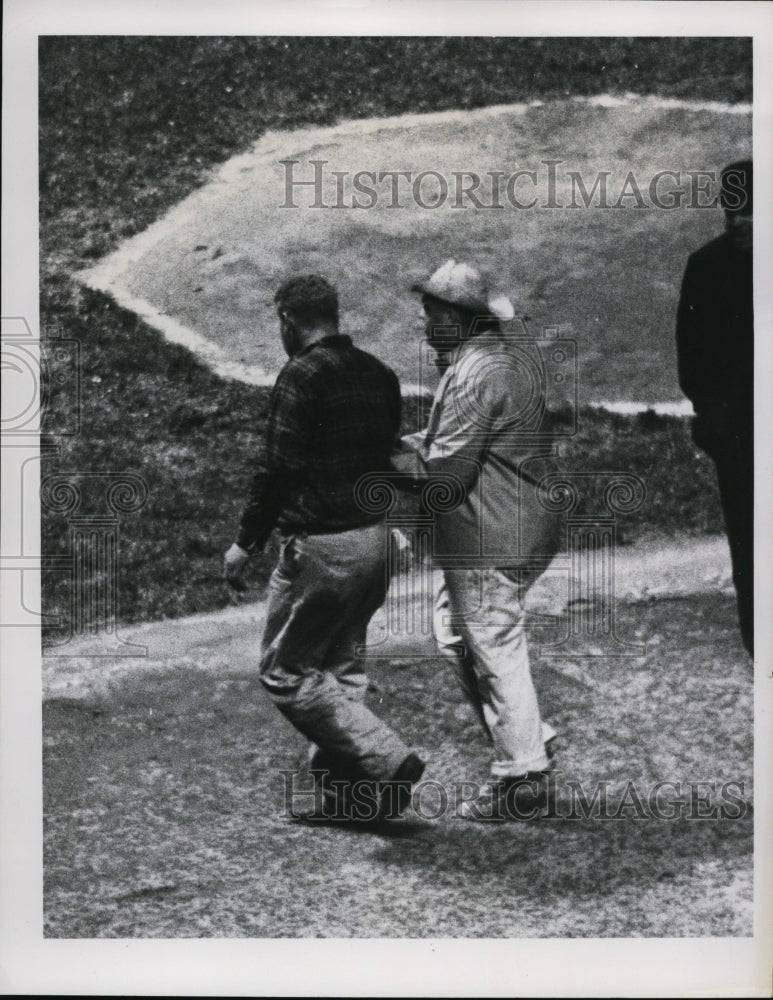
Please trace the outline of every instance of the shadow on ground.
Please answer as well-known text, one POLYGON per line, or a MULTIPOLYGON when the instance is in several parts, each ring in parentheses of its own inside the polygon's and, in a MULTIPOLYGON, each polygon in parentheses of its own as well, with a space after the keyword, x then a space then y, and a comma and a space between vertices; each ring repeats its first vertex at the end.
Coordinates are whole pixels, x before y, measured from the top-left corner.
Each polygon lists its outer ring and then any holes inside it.
POLYGON ((321 937, 718 936, 751 934, 752 884, 752 675, 736 633, 734 603, 725 596, 622 605, 619 629, 647 644, 647 657, 637 660, 534 658, 542 708, 570 744, 562 754, 560 782, 579 781, 589 797, 596 782, 608 781, 610 800, 619 805, 625 783, 632 780, 642 798, 656 781, 714 782, 714 802, 727 782, 741 783, 740 805, 724 819, 635 818, 636 808, 622 809, 616 819, 551 818, 519 823, 471 824, 453 817, 455 783, 485 778, 489 749, 442 663, 435 658, 372 663, 372 704, 427 756, 428 766, 417 810, 385 831, 365 833, 346 827, 311 829, 287 821, 285 770, 303 766, 304 743, 267 700, 251 663, 209 670, 205 657, 175 657, 143 673, 118 675, 96 694, 49 698, 44 708, 45 786, 45 932, 52 937, 321 937), (448 808, 436 819, 421 818, 439 807, 436 782, 448 791, 448 808))

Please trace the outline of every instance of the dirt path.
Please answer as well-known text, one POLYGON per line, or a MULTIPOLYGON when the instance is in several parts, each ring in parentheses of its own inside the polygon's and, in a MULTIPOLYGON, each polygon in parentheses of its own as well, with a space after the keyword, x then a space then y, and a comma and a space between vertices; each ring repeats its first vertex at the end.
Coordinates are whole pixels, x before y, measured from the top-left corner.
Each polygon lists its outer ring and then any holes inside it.
MULTIPOLYGON (((84 697, 104 690, 123 675, 159 669, 162 664, 173 670, 178 662, 195 662, 198 668, 217 673, 227 672, 236 664, 254 664, 265 612, 264 602, 249 600, 215 613, 124 627, 119 631, 123 641, 140 646, 140 656, 95 657, 92 645, 78 640, 65 647, 68 656, 46 656, 43 661, 43 685, 45 697, 84 697)), ((639 546, 619 549, 615 555, 615 585, 617 598, 623 602, 683 597, 704 594, 733 595, 727 540, 717 537, 679 544, 639 546)), ((419 628, 421 596, 414 593, 402 611, 403 620, 412 619, 417 625, 413 634, 388 632, 385 610, 378 613, 372 623, 367 644, 379 647, 379 652, 397 657, 434 655, 433 637, 419 628)), ((567 575, 560 557, 528 594, 527 608, 534 613, 560 615, 567 607, 567 575)), ((388 603, 395 612, 395 587, 388 603)))
POLYGON ((381 659, 369 665, 371 703, 428 761, 417 810, 381 833, 298 827, 287 820, 287 769, 303 769, 306 744, 269 702, 256 676, 256 610, 245 609, 211 620, 165 626, 169 641, 138 669, 104 671, 99 660, 80 667, 79 686, 51 691, 44 707, 45 933, 55 937, 454 937, 741 936, 751 934, 753 889, 752 746, 753 693, 749 666, 737 634, 734 600, 718 594, 620 605, 620 633, 647 642, 647 657, 629 660, 535 657, 535 679, 544 713, 570 742, 560 760, 558 815, 529 823, 469 824, 453 816, 461 784, 484 779, 491 750, 451 678, 437 659, 381 659), (586 818, 572 804, 569 781, 578 783, 590 803, 596 789, 606 788, 610 808, 586 818), (664 813, 648 813, 652 790, 665 780, 664 813), (731 814, 714 812, 730 782, 737 801, 731 814), (623 802, 632 784, 646 814, 623 802), (709 796, 709 807, 691 806, 695 795, 709 796))
MULTIPOLYGON (((368 666, 371 704, 428 760, 415 809, 385 832, 364 834, 349 828, 310 830, 287 821, 287 769, 304 769, 307 745, 270 703, 257 678, 257 652, 264 605, 253 602, 215 614, 125 628, 124 639, 147 645, 147 657, 105 658, 83 656, 44 659, 45 934, 56 937, 480 937, 729 936, 750 934, 753 896, 752 741, 753 697, 751 673, 738 633, 723 540, 709 540, 680 549, 621 551, 617 569, 619 635, 644 647, 640 657, 548 656, 540 626, 531 634, 535 679, 543 712, 568 742, 559 762, 559 814, 533 823, 469 824, 453 815, 464 782, 485 780, 490 752, 478 724, 426 635, 391 637, 368 666), (652 789, 666 780, 676 813, 640 815, 624 796, 637 795, 648 811, 652 789), (591 802, 596 788, 609 796, 608 822, 573 805, 572 781, 591 802), (696 790, 725 806, 728 782, 736 801, 729 813, 694 816, 696 790)), ((549 573, 530 596, 532 613, 560 613, 563 600, 549 573)), ((383 615, 373 626, 370 641, 385 640, 383 615)))

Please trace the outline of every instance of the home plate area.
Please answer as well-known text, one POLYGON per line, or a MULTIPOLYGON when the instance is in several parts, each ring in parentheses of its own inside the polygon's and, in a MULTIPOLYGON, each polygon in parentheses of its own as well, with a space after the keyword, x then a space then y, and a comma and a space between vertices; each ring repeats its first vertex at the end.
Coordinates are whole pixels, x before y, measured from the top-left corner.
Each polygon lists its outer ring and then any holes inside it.
POLYGON ((396 370, 405 386, 425 385, 418 303, 410 285, 449 257, 469 261, 487 273, 494 287, 514 301, 517 318, 508 331, 515 336, 557 335, 576 342, 579 375, 564 387, 581 405, 599 402, 636 409, 655 404, 664 412, 690 412, 677 384, 673 327, 681 277, 688 254, 722 231, 715 178, 724 164, 751 154, 751 107, 728 106, 634 97, 577 99, 343 123, 334 127, 265 134, 249 152, 227 161, 211 179, 158 222, 79 277, 88 285, 108 292, 175 341, 186 344, 222 374, 256 384, 269 384, 285 360, 277 333, 273 295, 280 281, 294 274, 319 271, 338 287, 342 305, 342 329, 396 370))

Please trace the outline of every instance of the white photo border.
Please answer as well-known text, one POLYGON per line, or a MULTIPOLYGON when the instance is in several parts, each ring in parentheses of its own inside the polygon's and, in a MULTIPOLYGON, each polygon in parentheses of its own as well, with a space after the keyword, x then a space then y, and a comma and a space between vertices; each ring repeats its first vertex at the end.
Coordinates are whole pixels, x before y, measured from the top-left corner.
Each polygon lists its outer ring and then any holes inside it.
MULTIPOLYGON (((758 613, 755 703, 755 936, 729 939, 356 940, 51 940, 42 937, 41 690, 38 636, 30 629, 3 629, 0 693, 0 893, 0 987, 4 992, 127 995, 310 995, 769 996, 773 953, 773 803, 770 792, 773 755, 773 626, 758 613)), ((354 35, 481 35, 483 26, 496 24, 497 35, 688 36, 754 36, 754 152, 758 181, 755 203, 756 428, 772 427, 773 315, 771 300, 773 201, 767 181, 773 170, 773 3, 522 2, 518 0, 342 0, 262 2, 187 0, 164 5, 146 0, 118 4, 109 0, 6 0, 4 34, 3 143, 3 316, 25 316, 33 330, 38 330, 37 41, 44 34, 354 35)), ((773 552, 770 511, 773 478, 772 435, 757 433, 757 553, 773 552)), ((757 608, 773 608, 773 575, 758 554, 757 608)), ((4 482, 4 538, 13 504, 4 482)), ((40 511, 31 503, 23 512, 36 523, 40 511)))

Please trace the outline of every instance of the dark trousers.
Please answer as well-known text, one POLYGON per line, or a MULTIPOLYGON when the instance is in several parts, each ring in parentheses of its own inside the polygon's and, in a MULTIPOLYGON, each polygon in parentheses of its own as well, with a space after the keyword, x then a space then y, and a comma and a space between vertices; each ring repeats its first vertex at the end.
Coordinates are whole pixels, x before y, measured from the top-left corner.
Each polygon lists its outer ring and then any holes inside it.
POLYGON ((754 505, 753 446, 743 445, 737 448, 716 450, 712 454, 717 471, 719 490, 731 556, 733 580, 736 591, 740 630, 745 647, 753 658, 754 652, 754 580, 753 525, 754 505))

